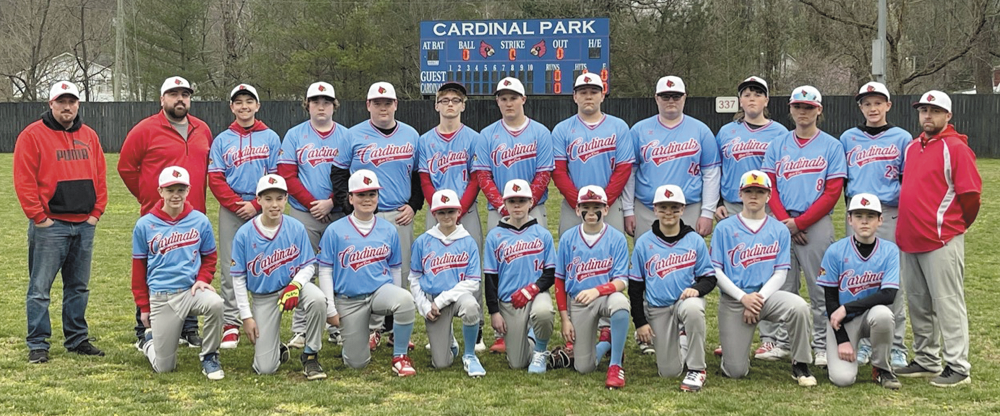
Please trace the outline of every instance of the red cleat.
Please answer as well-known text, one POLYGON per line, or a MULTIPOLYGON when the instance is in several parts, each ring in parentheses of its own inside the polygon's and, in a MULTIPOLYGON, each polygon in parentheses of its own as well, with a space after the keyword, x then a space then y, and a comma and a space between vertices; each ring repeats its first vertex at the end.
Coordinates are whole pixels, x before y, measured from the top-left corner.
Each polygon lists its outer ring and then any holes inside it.
POLYGON ((504 338, 497 338, 496 340, 490 348, 490 353, 502 354, 506 352, 506 350, 504 338))
POLYGON ((404 355, 402 356, 394 357, 392 361, 392 368, 395 373, 400 377, 404 377, 411 376, 415 375, 416 373, 408 356, 404 355))
POLYGON ((607 374, 606 383, 606 387, 610 389, 619 389, 625 387, 625 373, 622 367, 618 365, 611 365, 608 370, 607 374))

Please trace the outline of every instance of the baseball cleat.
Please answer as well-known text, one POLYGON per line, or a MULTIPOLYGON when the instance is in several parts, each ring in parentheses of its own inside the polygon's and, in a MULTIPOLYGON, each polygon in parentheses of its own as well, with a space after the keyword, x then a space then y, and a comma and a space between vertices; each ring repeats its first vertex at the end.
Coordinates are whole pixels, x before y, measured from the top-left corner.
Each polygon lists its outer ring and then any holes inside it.
POLYGON ((504 338, 497 338, 493 345, 489 348, 491 353, 502 354, 506 352, 505 343, 504 338))
POLYGON ((821 368, 826 368, 828 364, 827 355, 826 350, 817 350, 815 354, 814 365, 821 368))
POLYGON ((869 363, 872 352, 871 347, 867 345, 863 345, 858 348, 856 356, 856 360, 859 365, 865 365, 869 363))
POLYGON ((779 347, 775 344, 771 342, 764 342, 755 352, 754 358, 766 361, 777 361, 785 358, 790 355, 789 351, 779 347))
POLYGON ((798 382, 799 386, 808 387, 816 386, 817 381, 809 369, 807 363, 793 363, 792 368, 792 377, 798 382))
POLYGON ((548 351, 544 351, 540 352, 536 351, 532 353, 532 358, 529 364, 528 369, 528 374, 542 374, 546 372, 548 361, 550 354, 548 351))
POLYGON ((463 356, 462 359, 464 369, 469 376, 475 378, 482 377, 486 375, 486 371, 478 359, 478 357, 473 354, 463 356))
POLYGON ((392 369, 399 377, 403 377, 412 376, 416 374, 416 370, 413 368, 412 363, 408 356, 404 355, 402 356, 398 356, 393 358, 392 363, 392 369))
POLYGON ((290 348, 299 349, 304 349, 306 340, 303 333, 294 333, 292 338, 288 341, 286 345, 290 348))
POLYGON ((898 379, 891 371, 873 367, 872 370, 873 381, 879 384, 884 388, 894 390, 899 390, 902 386, 898 379))
POLYGON ((706 379, 706 371, 695 371, 689 370, 680 387, 681 391, 692 392, 696 392, 700 391, 704 384, 706 379))
POLYGON ((238 347, 240 333, 239 332, 239 327, 235 325, 225 325, 221 345, 220 343, 220 348, 225 349, 234 349, 238 347))
POLYGON ((317 380, 328 378, 326 374, 319 363, 315 353, 311 354, 301 353, 300 360, 303 365, 303 373, 308 381, 317 380))
POLYGON ((195 332, 183 333, 179 341, 179 345, 187 345, 192 348, 200 348, 202 345, 202 338, 195 332))
POLYGON ((606 387, 609 389, 619 389, 625 387, 625 373, 623 369, 620 365, 611 365, 608 370, 606 380, 606 387))
POLYGON ((219 380, 224 379, 225 375, 218 358, 218 353, 213 353, 205 356, 201 361, 202 371, 204 375, 206 375, 209 380, 219 380))
POLYGON ((381 340, 381 332, 377 330, 371 330, 369 338, 369 345, 370 351, 375 351, 377 348, 381 340))
POLYGON ((720 344, 713 352, 715 356, 717 356, 721 357, 723 354, 722 347, 720 344))

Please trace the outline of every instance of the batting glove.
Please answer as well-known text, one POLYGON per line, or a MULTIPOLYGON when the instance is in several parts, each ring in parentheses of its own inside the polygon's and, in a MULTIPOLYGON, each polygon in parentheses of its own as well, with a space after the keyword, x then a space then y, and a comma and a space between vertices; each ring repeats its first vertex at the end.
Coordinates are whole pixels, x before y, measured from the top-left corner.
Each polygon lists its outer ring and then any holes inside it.
POLYGON ((283 290, 278 300, 278 305, 281 306, 284 311, 289 311, 294 309, 298 306, 301 287, 301 284, 293 281, 283 290))
POLYGON ((512 303, 515 308, 518 309, 525 307, 540 291, 539 287, 533 283, 520 289, 511 296, 512 303))

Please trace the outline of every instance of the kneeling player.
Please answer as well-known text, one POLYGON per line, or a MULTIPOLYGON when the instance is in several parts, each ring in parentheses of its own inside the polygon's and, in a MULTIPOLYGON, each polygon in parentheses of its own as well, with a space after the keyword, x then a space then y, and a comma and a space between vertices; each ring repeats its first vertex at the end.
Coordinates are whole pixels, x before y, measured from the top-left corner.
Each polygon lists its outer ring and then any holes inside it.
POLYGON ((461 201, 455 191, 446 189, 435 192, 432 197, 431 212, 438 224, 416 239, 411 249, 410 289, 419 312, 424 317, 431 351, 432 365, 437 368, 449 367, 459 351, 453 345, 452 317, 461 317, 463 326, 464 353, 462 359, 464 369, 470 377, 482 377, 487 373, 474 353, 482 312, 474 294, 479 292, 481 276, 481 265, 477 244, 470 234, 458 223, 461 201))
POLYGON ((491 317, 491 324, 496 332, 506 334, 506 351, 509 367, 516 369, 528 367, 529 373, 542 373, 546 372, 548 353, 546 349, 553 331, 554 312, 548 291, 555 279, 555 251, 551 233, 528 214, 532 206, 532 194, 529 182, 515 178, 505 184, 502 196, 504 206, 510 215, 501 219, 496 227, 489 231, 484 246, 484 272, 486 280, 486 304, 491 317), (534 343, 532 347, 529 329, 533 332, 534 343))
POLYGON ((254 347, 253 369, 259 374, 273 374, 289 357, 288 347, 280 343, 281 316, 283 311, 302 310, 306 320, 305 347, 300 357, 307 380, 325 379, 326 375, 316 357, 322 346, 322 334, 325 321, 336 325, 336 312, 330 314, 326 299, 320 289, 310 282, 315 272, 315 257, 305 226, 295 218, 283 214, 287 200, 287 186, 283 177, 271 173, 259 179, 256 189, 258 203, 263 212, 239 228, 233 242, 231 274, 237 303, 245 333, 254 347), (254 301, 251 308, 246 291, 251 293, 254 301), (325 311, 329 318, 324 320, 325 311))
POLYGON ((706 370, 704 346, 706 329, 704 296, 714 289, 716 280, 708 250, 702 237, 680 219, 687 202, 681 188, 675 185, 664 185, 657 189, 653 199, 655 219, 650 231, 637 238, 631 260, 629 295, 633 320, 637 329, 638 341, 654 345, 658 371, 661 377, 679 377, 686 363, 688 372, 681 385, 681 390, 699 392, 705 382, 706 370), (681 353, 679 331, 681 324, 685 329, 689 346, 686 354, 681 353))
POLYGON ((224 378, 217 351, 220 345, 223 325, 223 301, 211 285, 215 270, 216 258, 216 247, 211 223, 205 215, 197 211, 186 201, 190 188, 190 176, 184 168, 173 166, 163 170, 159 176, 158 191, 163 200, 137 221, 133 233, 132 289, 136 304, 140 311, 140 320, 147 329, 140 347, 156 372, 170 372, 176 367, 176 353, 184 319, 190 315, 205 315, 205 322, 200 356, 203 372, 211 381, 224 378))
POLYGON ((790 265, 790 234, 786 226, 764 213, 765 206, 771 195, 771 181, 762 171, 752 170, 742 175, 740 182, 740 197, 743 204, 743 212, 728 217, 718 223, 711 242, 711 257, 721 293, 718 312, 719 329, 723 355, 721 367, 724 375, 734 378, 744 377, 749 371, 749 352, 754 331, 760 321, 781 322, 787 325, 791 340, 793 376, 800 386, 816 386, 816 381, 807 365, 813 361, 810 349, 810 307, 798 294, 779 290, 785 279, 790 265))
POLYGON ((582 373, 589 373, 596 368, 596 361, 594 340, 598 329, 598 320, 602 317, 610 317, 611 329, 611 358, 606 380, 607 388, 622 388, 625 384, 624 371, 621 366, 623 351, 629 325, 629 301, 623 293, 627 286, 628 272, 628 246, 624 234, 605 224, 604 219, 608 212, 607 197, 603 189, 597 186, 585 186, 579 190, 576 212, 583 219, 583 223, 570 229, 561 236, 557 258, 556 277, 556 296, 562 322, 562 335, 567 342, 574 342, 575 368, 582 373), (567 294, 572 302, 567 304, 567 294))
POLYGON ((401 377, 417 374, 407 353, 416 312, 412 294, 401 287, 401 247, 396 227, 389 221, 375 217, 381 187, 375 173, 365 168, 352 173, 348 181, 349 202, 353 207, 353 213, 331 224, 321 237, 319 260, 320 264, 319 277, 320 286, 327 298, 333 300, 340 315, 341 333, 344 341, 343 360, 350 368, 359 369, 366 367, 372 357, 369 342, 369 320, 372 314, 393 316, 395 340, 393 347, 392 370, 401 377))
POLYGON ((827 345, 837 345, 837 354, 828 355, 829 376, 832 383, 841 387, 852 385, 857 375, 856 347, 860 339, 869 337, 872 344, 871 362, 873 379, 883 387, 894 390, 902 387, 890 367, 890 352, 893 342, 894 315, 890 309, 899 286, 899 251, 897 246, 890 241, 875 237, 878 228, 882 223, 881 202, 874 194, 860 193, 852 198, 848 208, 849 224, 854 232, 853 236, 838 241, 829 247, 824 256, 817 284, 824 289, 828 316, 827 345))

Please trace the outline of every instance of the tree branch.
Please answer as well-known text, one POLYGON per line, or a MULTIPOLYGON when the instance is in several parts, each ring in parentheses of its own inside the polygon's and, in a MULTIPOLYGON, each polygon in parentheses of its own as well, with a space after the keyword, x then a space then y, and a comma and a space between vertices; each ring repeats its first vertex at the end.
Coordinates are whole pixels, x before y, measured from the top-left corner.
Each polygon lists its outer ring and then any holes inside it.
POLYGON ((941 70, 951 63, 965 56, 973 47, 976 41, 983 31, 987 23, 986 2, 984 2, 981 10, 979 10, 979 20, 973 33, 968 37, 964 46, 957 52, 945 59, 940 61, 930 63, 922 71, 915 71, 901 80, 899 83, 902 87, 918 78, 934 74, 941 70))
POLYGON ((797 0, 801 3, 811 8, 816 13, 825 18, 838 22, 863 29, 874 31, 878 30, 874 25, 870 24, 847 19, 847 18, 841 16, 835 15, 830 12, 820 9, 819 6, 814 3, 810 0, 797 0))

